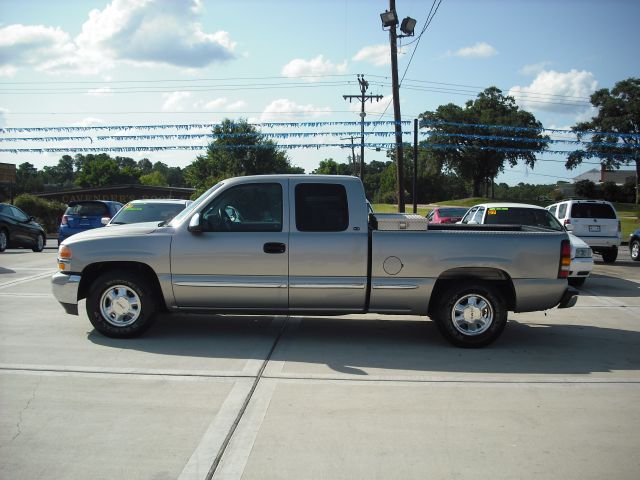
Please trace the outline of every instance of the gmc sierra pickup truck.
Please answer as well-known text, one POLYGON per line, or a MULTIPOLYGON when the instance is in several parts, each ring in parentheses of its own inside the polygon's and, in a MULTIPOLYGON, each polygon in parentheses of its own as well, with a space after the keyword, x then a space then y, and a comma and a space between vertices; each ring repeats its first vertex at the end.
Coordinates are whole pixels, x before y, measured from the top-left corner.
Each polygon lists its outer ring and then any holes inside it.
POLYGON ((59 272, 52 277, 53 293, 68 313, 78 314, 78 301, 86 298, 86 312, 95 329, 108 337, 137 337, 150 327, 157 311, 183 312, 338 315, 370 312, 397 315, 429 315, 447 340, 458 346, 478 348, 497 339, 507 324, 507 311, 523 312, 570 307, 576 303, 577 292, 566 284, 571 254, 566 232, 513 226, 426 225, 422 217, 398 214, 382 215, 370 214, 362 183, 355 177, 307 175, 270 175, 233 178, 219 182, 168 223, 145 223, 90 230, 70 237, 60 244, 58 255, 59 272))

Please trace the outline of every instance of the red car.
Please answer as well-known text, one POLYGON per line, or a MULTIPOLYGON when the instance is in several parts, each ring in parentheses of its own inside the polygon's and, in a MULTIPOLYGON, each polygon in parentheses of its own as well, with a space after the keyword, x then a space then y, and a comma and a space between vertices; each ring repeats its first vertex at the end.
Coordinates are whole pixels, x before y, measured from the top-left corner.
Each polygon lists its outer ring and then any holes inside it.
POLYGON ((468 209, 463 207, 437 207, 427 215, 428 222, 431 223, 441 224, 450 223, 455 223, 461 220, 466 213, 468 209))

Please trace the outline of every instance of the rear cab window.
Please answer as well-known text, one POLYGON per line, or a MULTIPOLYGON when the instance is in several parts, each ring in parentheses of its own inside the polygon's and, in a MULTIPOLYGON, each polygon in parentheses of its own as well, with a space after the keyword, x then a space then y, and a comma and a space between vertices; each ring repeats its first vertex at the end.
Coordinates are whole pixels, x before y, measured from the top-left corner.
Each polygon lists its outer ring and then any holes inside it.
POLYGON ((346 189, 343 185, 335 184, 307 183, 309 184, 298 184, 295 189, 296 223, 297 230, 301 232, 338 232, 347 230, 349 223, 349 213, 346 189))

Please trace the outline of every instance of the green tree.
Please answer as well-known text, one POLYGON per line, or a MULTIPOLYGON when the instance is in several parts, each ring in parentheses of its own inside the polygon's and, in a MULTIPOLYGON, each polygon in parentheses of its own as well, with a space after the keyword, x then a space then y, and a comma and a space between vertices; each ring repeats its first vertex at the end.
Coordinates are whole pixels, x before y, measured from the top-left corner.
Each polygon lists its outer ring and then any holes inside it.
POLYGON ((44 189, 44 183, 42 175, 35 167, 35 166, 28 162, 21 163, 16 170, 16 193, 33 193, 42 192, 44 189))
POLYGON ((636 204, 640 203, 640 193, 638 186, 640 175, 640 78, 631 78, 618 82, 611 90, 604 88, 593 93, 590 98, 591 103, 597 110, 597 114, 589 121, 576 124, 573 128, 579 140, 590 136, 589 143, 585 149, 575 151, 570 154, 566 163, 567 168, 572 169, 579 165, 583 160, 591 158, 599 158, 604 167, 610 169, 616 169, 623 165, 635 164, 636 174, 636 183, 635 200, 636 204))
POLYGON ((79 154, 74 157, 74 162, 77 172, 75 182, 79 187, 93 187, 124 184, 138 184, 140 173, 136 161, 128 157, 119 157, 111 158, 107 153, 96 154, 98 155, 91 154, 85 155, 79 154))
POLYGON ((50 185, 54 185, 58 187, 72 187, 75 178, 74 163, 74 159, 69 155, 63 155, 59 160, 57 166, 47 166, 43 167, 43 173, 44 183, 50 185))
POLYGON ((313 174, 336 175, 338 174, 338 164, 331 158, 320 161, 319 166, 312 172, 313 174))
POLYGON ((196 189, 198 194, 224 178, 249 175, 299 172, 300 169, 292 168, 286 154, 277 148, 277 144, 266 138, 245 120, 234 121, 226 119, 214 128, 213 133, 217 138, 209 144, 206 155, 199 156, 185 170, 185 177, 188 183, 196 189))
POLYGON ((575 194, 580 197, 587 199, 592 199, 597 196, 595 183, 587 179, 575 182, 575 194))
POLYGON ((497 87, 490 87, 481 92, 475 101, 468 101, 464 108, 451 104, 441 106, 434 112, 425 112, 419 116, 429 129, 428 142, 421 142, 422 148, 433 148, 435 156, 439 158, 443 168, 471 181, 473 189, 473 196, 480 196, 482 188, 504 170, 506 163, 514 167, 520 160, 533 169, 536 159, 536 154, 544 150, 547 146, 548 137, 540 134, 543 125, 530 113, 522 110, 517 106, 513 97, 505 96, 497 87), (502 128, 492 128, 478 127, 472 125, 494 125, 527 128, 516 133, 502 128))
POLYGON ((156 186, 169 186, 166 177, 161 173, 157 171, 153 171, 149 173, 140 176, 139 180, 141 185, 156 186))

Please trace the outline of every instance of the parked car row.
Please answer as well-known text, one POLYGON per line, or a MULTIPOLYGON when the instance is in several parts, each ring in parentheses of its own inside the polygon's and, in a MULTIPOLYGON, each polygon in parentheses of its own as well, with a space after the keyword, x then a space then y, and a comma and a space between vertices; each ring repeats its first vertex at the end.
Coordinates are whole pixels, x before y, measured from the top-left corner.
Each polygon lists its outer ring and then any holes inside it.
MULTIPOLYGON (((193 201, 178 199, 146 199, 144 200, 135 200, 124 205, 120 202, 99 200, 73 201, 69 203, 61 219, 58 231, 58 244, 62 243, 65 239, 77 233, 88 230, 105 226, 110 227, 125 224, 145 222, 168 222, 193 201)), ((46 244, 46 230, 30 216, 14 205, 0 203, 0 253, 7 248, 29 248, 36 252, 42 251, 46 244)))
POLYGON ((101 200, 79 201, 70 202, 62 218, 58 233, 58 244, 62 243, 65 239, 72 235, 83 231, 101 227, 144 222, 162 221, 167 222, 190 204, 191 200, 175 199, 145 199, 143 200, 135 200, 124 205, 118 202, 101 200))

